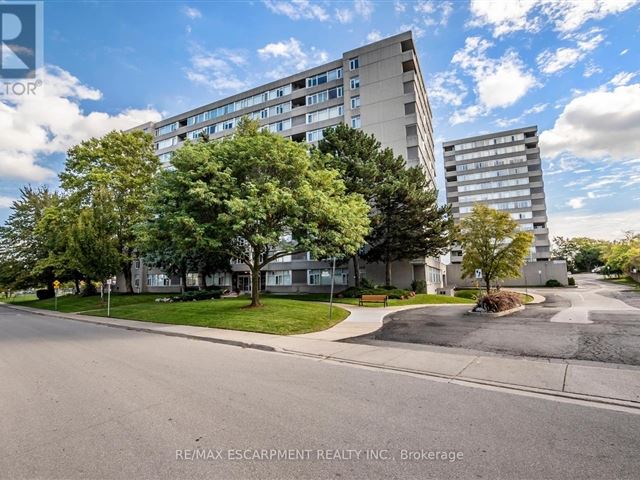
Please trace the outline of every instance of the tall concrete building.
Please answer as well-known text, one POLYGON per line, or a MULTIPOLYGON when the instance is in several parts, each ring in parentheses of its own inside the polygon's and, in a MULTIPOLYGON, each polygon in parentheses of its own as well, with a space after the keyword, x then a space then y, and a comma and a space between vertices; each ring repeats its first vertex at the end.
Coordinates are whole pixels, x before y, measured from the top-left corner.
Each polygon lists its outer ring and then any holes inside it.
MULTIPOLYGON (((527 260, 530 265, 525 267, 524 272, 532 272, 529 284, 539 284, 551 278, 566 283, 566 266, 560 266, 561 262, 549 262, 550 248, 542 167, 538 140, 537 125, 522 128, 443 142, 447 200, 452 206, 452 210, 456 223, 471 213, 474 204, 481 203, 508 213, 519 224, 521 229, 533 233, 535 239, 527 260)), ((454 248, 451 253, 452 265, 462 262, 463 251, 459 248, 454 248)), ((459 268, 448 268, 450 282, 459 281, 459 268)))
MULTIPOLYGON (((411 32, 407 32, 346 52, 339 59, 157 122, 139 126, 153 135, 157 154, 162 162, 169 162, 173 153, 188 139, 194 141, 206 133, 210 139, 217 139, 232 133, 240 119, 245 116, 257 120, 265 128, 298 142, 316 143, 323 138, 323 131, 342 122, 374 135, 384 147, 391 147, 396 155, 402 155, 410 166, 421 165, 435 187, 435 161, 431 111, 411 32)), ((262 275, 262 288, 272 291, 325 291, 330 285, 329 264, 310 258, 306 253, 283 258, 267 267, 262 275)), ((394 285, 407 288, 413 280, 425 280, 431 292, 443 283, 442 267, 436 259, 423 258, 408 262, 401 262, 393 265, 394 285)), ((176 280, 140 265, 139 272, 134 271, 134 281, 139 291, 158 291, 175 286, 176 280)), ((210 283, 246 291, 251 285, 249 273, 242 263, 233 264, 233 271, 215 275, 210 283)), ((384 283, 384 265, 367 264, 361 273, 375 283, 384 283)), ((336 270, 335 283, 341 286, 352 284, 355 272, 345 265, 336 270)))

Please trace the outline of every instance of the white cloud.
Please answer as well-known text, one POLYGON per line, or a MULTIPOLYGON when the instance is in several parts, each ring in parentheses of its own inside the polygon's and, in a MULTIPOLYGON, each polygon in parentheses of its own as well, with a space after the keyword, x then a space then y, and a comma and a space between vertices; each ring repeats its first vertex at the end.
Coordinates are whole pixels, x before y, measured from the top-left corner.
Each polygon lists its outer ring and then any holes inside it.
POLYGON ((319 4, 310 2, 309 0, 292 0, 288 1, 284 0, 263 0, 263 2, 268 9, 277 14, 284 15, 293 20, 301 20, 299 19, 312 20, 327 21, 330 17, 326 10, 319 4))
POLYGON ((446 26, 449 18, 453 11, 453 3, 450 1, 440 1, 436 2, 433 0, 421 0, 414 4, 414 10, 419 16, 414 23, 419 24, 423 24, 429 27, 446 26))
POLYGON ((402 13, 406 11, 406 4, 398 0, 395 0, 394 3, 394 9, 396 13, 402 13))
POLYGON ((637 4, 640 0, 488 0, 472 0, 470 6, 472 19, 469 23, 470 26, 479 27, 487 26, 493 29, 493 36, 497 37, 517 31, 526 31, 533 32, 537 31, 545 24, 552 24, 559 32, 570 32, 576 30, 589 20, 594 19, 601 19, 609 15, 621 13, 637 4))
POLYGON ((337 19, 339 22, 344 24, 349 23, 353 20, 353 13, 350 9, 346 8, 341 8, 343 9, 336 9, 335 11, 335 15, 337 19))
POLYGON ((465 42, 465 46, 454 54, 451 63, 460 66, 463 71, 475 80, 475 90, 479 104, 468 108, 452 117, 452 123, 460 123, 470 120, 495 108, 503 108, 513 105, 531 89, 538 84, 532 73, 527 69, 514 50, 509 50, 499 59, 488 58, 486 52, 494 44, 479 37, 468 37, 465 42))
POLYGON ((304 70, 328 61, 328 52, 312 47, 306 52, 302 43, 295 38, 291 37, 287 41, 283 41, 270 43, 259 49, 258 54, 264 61, 273 60, 277 60, 277 66, 272 70, 266 73, 268 77, 275 78, 279 78, 296 71, 304 70))
POLYGON ((7 208, 11 207, 11 206, 16 199, 11 197, 5 196, 0 196, 0 208, 7 208))
POLYGON ((468 93, 467 87, 464 83, 457 75, 457 71, 444 71, 433 75, 428 83, 428 92, 430 99, 436 100, 449 105, 460 106, 468 93))
POLYGON ((182 11, 184 15, 191 19, 197 19, 202 17, 202 14, 200 10, 194 7, 185 6, 182 11))
POLYGON ((556 73, 568 67, 572 67, 584 58, 587 54, 595 49, 604 40, 604 36, 601 34, 599 29, 592 29, 591 31, 577 35, 571 35, 564 37, 575 41, 575 47, 561 47, 553 51, 547 49, 539 54, 536 59, 539 68, 542 73, 549 74, 556 73))
POLYGON ((569 102, 555 122, 554 127, 541 133, 540 138, 541 153, 546 157, 553 158, 565 152, 584 158, 609 158, 613 160, 625 160, 640 155, 640 83, 618 86, 611 90, 605 87, 576 97, 569 102))
POLYGON ((495 122, 498 126, 503 128, 520 123, 529 116, 537 114, 542 112, 546 110, 549 104, 546 103, 540 103, 542 104, 537 104, 530 108, 523 111, 522 114, 514 118, 508 119, 499 119, 495 122))
POLYGON ((161 119, 160 113, 153 109, 127 109, 115 114, 110 114, 97 111, 86 113, 80 107, 81 102, 101 100, 101 92, 85 85, 67 71, 54 66, 49 66, 42 72, 43 86, 33 95, 0 98, 0 177, 38 182, 52 178, 56 173, 42 164, 42 158, 52 154, 63 153, 73 145, 92 137, 102 135, 112 130, 127 129, 149 121, 157 121, 161 119))
POLYGON ((574 209, 579 209, 583 207, 584 207, 584 205, 585 197, 574 197, 576 198, 571 198, 567 203, 567 205, 574 209))
POLYGON ((626 55, 624 54, 628 53, 629 49, 628 48, 623 50, 618 54, 621 56, 626 55))
POLYGON ((368 43, 372 43, 381 40, 383 37, 379 30, 374 30, 369 33, 366 38, 368 43))
POLYGON ((589 62, 586 67, 584 72, 583 75, 585 78, 589 78, 595 74, 603 72, 602 68, 601 68, 592 62, 589 62))
POLYGON ((623 86, 629 84, 637 74, 623 71, 615 75, 609 82, 612 86, 623 86))
POLYGON ((412 31, 414 37, 417 38, 422 38, 425 34, 426 33, 424 29, 418 25, 414 24, 403 24, 398 28, 398 33, 409 31, 412 31))
POLYGON ((185 70, 186 76, 189 80, 198 85, 203 86, 212 91, 219 93, 227 93, 239 91, 249 87, 249 83, 243 74, 242 69, 248 62, 244 52, 225 49, 218 49, 214 51, 209 51, 199 44, 194 43, 191 48, 190 67, 185 70))
POLYGON ((624 232, 629 230, 640 231, 640 209, 633 209, 624 211, 597 213, 593 214, 585 213, 583 214, 571 212, 563 213, 550 213, 548 225, 549 229, 553 236, 575 237, 580 236, 585 236, 607 240, 612 240, 624 237, 624 232))
POLYGON ((371 16, 374 10, 374 6, 372 1, 368 0, 354 0, 354 9, 357 14, 362 18, 366 20, 370 19, 371 16))

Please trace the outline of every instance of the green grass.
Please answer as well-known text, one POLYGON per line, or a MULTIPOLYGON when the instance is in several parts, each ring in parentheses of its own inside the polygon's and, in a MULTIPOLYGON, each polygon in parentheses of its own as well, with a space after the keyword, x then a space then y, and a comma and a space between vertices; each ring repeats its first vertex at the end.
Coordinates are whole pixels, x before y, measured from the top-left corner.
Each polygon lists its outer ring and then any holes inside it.
POLYGON ((21 295, 13 296, 9 298, 0 297, 0 301, 13 304, 16 303, 31 302, 29 301, 37 300, 37 298, 35 294, 23 294, 25 295, 21 295))
MULTIPOLYGON (((107 304, 107 295, 104 296, 104 301, 98 296, 82 297, 74 295, 58 296, 57 307, 58 311, 67 313, 78 312, 90 312, 102 310, 106 312, 107 304)), ((133 295, 111 294, 111 308, 125 305, 136 304, 149 304, 154 302, 155 298, 163 296, 155 294, 137 294, 133 295)), ((55 298, 44 300, 34 300, 22 302, 21 305, 31 307, 50 310, 54 310, 55 304, 55 298)))
MULTIPOLYGON (((461 289, 455 291, 455 298, 462 298, 469 299, 475 303, 478 293, 482 291, 475 289, 461 289)), ((520 294, 520 295, 524 304, 530 303, 534 298, 530 295, 520 294)))
POLYGON ((604 280, 617 284, 633 287, 637 290, 640 291, 640 283, 637 282, 630 277, 626 276, 625 277, 617 278, 610 278, 604 280))
MULTIPOLYGON (((304 302, 276 296, 262 296, 263 308, 246 308, 250 302, 249 297, 230 298, 192 302, 166 303, 155 303, 155 298, 165 296, 154 294, 142 294, 138 295, 111 295, 111 316, 117 318, 180 325, 188 325, 267 333, 285 335, 308 333, 324 330, 347 318, 350 312, 338 307, 334 307, 331 322, 328 318, 328 306, 320 303, 304 302)), ((83 312, 96 316, 107 316, 106 303, 101 302, 99 297, 85 297, 67 296, 58 298, 58 312, 83 312)), ((24 302, 21 305, 52 310, 54 306, 53 298, 49 300, 24 302)))
MULTIPOLYGON (((411 297, 405 300, 391 299, 388 302, 389 306, 413 305, 428 304, 463 304, 474 303, 470 300, 442 295, 428 294, 418 294, 414 297, 411 297)), ((280 297, 296 300, 309 301, 329 302, 329 294, 301 294, 299 295, 284 295, 280 297)), ((360 299, 356 298, 334 298, 335 303, 354 305, 358 305, 360 299)), ((382 307, 383 303, 366 303, 365 306, 370 307, 382 307)))

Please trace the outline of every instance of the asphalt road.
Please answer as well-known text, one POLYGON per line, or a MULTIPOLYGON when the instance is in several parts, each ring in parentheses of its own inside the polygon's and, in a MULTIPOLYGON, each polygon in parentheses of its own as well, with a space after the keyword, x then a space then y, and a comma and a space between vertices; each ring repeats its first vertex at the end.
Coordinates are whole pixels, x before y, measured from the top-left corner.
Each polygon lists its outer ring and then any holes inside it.
POLYGON ((547 298, 545 303, 538 305, 528 305, 524 311, 500 318, 483 318, 465 315, 468 306, 430 307, 399 312, 392 315, 382 329, 373 334, 350 341, 374 345, 403 346, 407 343, 522 356, 584 360, 635 365, 640 365, 640 294, 625 287, 598 280, 595 275, 580 275, 578 279, 579 289, 547 289, 539 291, 547 298))
POLYGON ((94 325, 19 312, 0 306, 0 478, 225 478, 559 478, 636 478, 640 467, 640 415, 449 384, 428 379, 260 351, 94 325), (229 449, 253 450, 272 449, 298 449, 299 460, 237 460, 248 452, 229 454, 229 449), (403 460, 401 450, 458 452, 458 461, 403 460), (209 459, 189 459, 197 448, 209 459), (368 451, 375 452, 385 460, 364 459, 368 451))

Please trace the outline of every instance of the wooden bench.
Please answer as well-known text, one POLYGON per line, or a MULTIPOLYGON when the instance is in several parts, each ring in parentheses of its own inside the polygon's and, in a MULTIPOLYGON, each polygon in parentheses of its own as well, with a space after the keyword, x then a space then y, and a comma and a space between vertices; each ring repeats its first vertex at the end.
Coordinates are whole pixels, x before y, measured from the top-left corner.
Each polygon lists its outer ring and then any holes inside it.
POLYGON ((362 295, 359 300, 359 306, 363 306, 364 303, 383 303, 386 308, 388 305, 388 296, 386 295, 362 295))

